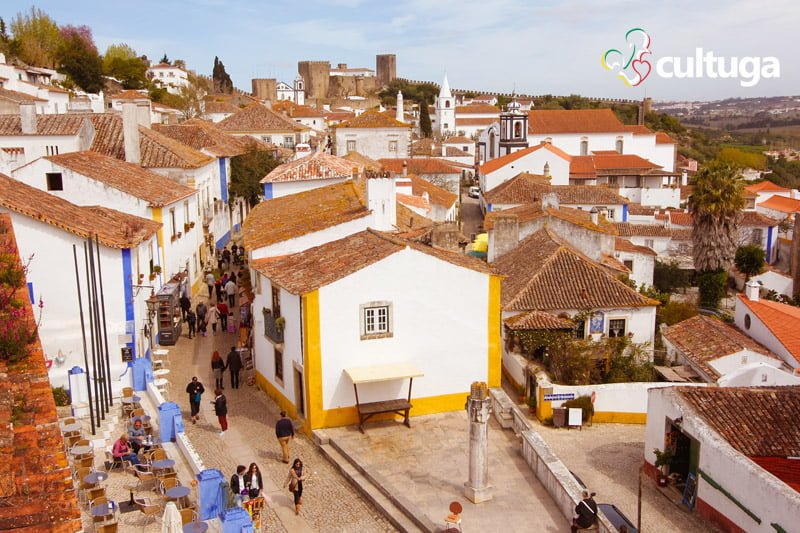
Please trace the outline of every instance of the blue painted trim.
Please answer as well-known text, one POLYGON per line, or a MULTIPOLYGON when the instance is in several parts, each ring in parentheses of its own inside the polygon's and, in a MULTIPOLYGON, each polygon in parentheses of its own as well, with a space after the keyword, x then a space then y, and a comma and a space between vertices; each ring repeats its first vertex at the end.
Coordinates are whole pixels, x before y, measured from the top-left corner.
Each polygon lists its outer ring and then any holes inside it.
POLYGON ((216 241, 215 245, 217 249, 220 249, 224 247, 230 240, 230 231, 228 231, 218 240, 216 241))
POLYGON ((34 294, 33 283, 31 282, 27 282, 27 286, 30 302, 33 305, 35 305, 35 298, 34 294))
MULTIPOLYGON (((135 311, 133 291, 132 262, 131 249, 122 249, 123 285, 124 291, 125 313, 126 323, 135 322, 135 311)), ((134 327, 131 332, 126 331, 126 334, 131 334, 131 342, 125 344, 132 349, 134 358, 137 356, 136 351, 136 345, 135 338, 136 332, 134 327)))
POLYGON ((487 204, 487 212, 491 212, 493 207, 493 204, 487 204))
POLYGON ((264 188, 263 195, 265 200, 268 200, 273 198, 273 196, 272 183, 264 183, 264 188))
POLYGON ((622 207, 622 220, 623 222, 627 222, 628 218, 628 206, 627 204, 623 204, 622 207))
POLYGON ((773 227, 768 227, 768 233, 766 251, 766 257, 768 263, 772 263, 771 259, 772 257, 771 252, 773 236, 773 231, 777 228, 773 227))
POLYGON ((227 179, 226 162, 226 158, 220 158, 218 159, 220 170, 220 197, 223 201, 228 202, 228 190, 227 179))
POLYGON ((234 227, 234 231, 238 233, 241 229, 241 225, 239 224, 235 224, 234 227))

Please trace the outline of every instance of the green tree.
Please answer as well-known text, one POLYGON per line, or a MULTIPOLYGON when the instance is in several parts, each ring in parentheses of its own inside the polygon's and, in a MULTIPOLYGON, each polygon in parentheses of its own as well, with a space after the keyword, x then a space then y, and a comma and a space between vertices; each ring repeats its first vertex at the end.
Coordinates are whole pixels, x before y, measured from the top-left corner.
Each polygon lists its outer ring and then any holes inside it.
POLYGON ((159 63, 162 64, 167 64, 167 65, 171 64, 171 63, 166 53, 165 53, 163 57, 161 59, 159 63))
POLYGON ((737 242, 739 211, 743 208, 742 181, 739 172, 735 166, 726 163, 715 161, 701 169, 695 177, 693 193, 689 201, 689 211, 693 216, 693 228, 692 233, 694 262, 698 275, 698 285, 700 292, 700 306, 716 308, 724 294, 727 277, 727 270, 733 263, 737 242))
POLYGON ((67 26, 62 29, 62 36, 61 43, 56 52, 56 56, 58 63, 58 70, 68 75, 71 80, 86 92, 99 93, 103 88, 104 84, 102 74, 102 61, 93 42, 90 29, 85 26, 77 27, 67 26))
POLYGON ((212 73, 213 87, 215 93, 229 94, 233 92, 233 84, 231 79, 225 69, 224 64, 215 55, 212 73))
POLYGON ((419 104, 420 106, 419 125, 420 129, 420 133, 423 137, 428 138, 432 136, 432 126, 428 108, 428 104, 424 101, 419 104))
POLYGON ((262 193, 262 187, 259 181, 280 164, 271 151, 260 150, 258 143, 250 142, 247 153, 231 158, 231 183, 230 190, 233 195, 245 199, 251 206, 255 206, 260 200, 262 193))
POLYGON ((737 269, 746 276, 746 280, 749 280, 752 276, 760 274, 764 270, 766 253, 761 247, 755 244, 747 244, 739 247, 736 251, 734 261, 737 269))
POLYGON ((146 75, 147 66, 145 62, 138 56, 133 48, 126 44, 122 43, 118 44, 113 44, 108 47, 103 58, 103 73, 120 81, 125 89, 140 89, 146 87, 148 83, 146 75))
POLYGON ((659 292, 666 293, 672 293, 678 290, 689 286, 689 272, 681 269, 677 260, 672 260, 664 261, 656 260, 654 267, 654 277, 653 282, 654 286, 659 292))
POLYGON ((657 324, 663 323, 670 326, 697 315, 698 311, 697 306, 690 302, 675 301, 671 301, 663 305, 659 306, 656 311, 656 320, 657 324))
POLYGON ((18 13, 11 21, 10 28, 13 35, 13 40, 11 44, 11 53, 24 62, 31 65, 50 68, 56 67, 56 52, 61 42, 61 37, 57 23, 42 10, 32 6, 28 13, 18 13))

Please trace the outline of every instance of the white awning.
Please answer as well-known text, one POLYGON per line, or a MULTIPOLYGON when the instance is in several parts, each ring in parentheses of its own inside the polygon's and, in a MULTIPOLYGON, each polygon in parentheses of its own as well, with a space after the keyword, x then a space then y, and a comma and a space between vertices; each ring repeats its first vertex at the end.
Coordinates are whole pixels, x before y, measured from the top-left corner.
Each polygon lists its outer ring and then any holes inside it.
POLYGON ((344 370, 354 384, 378 382, 420 377, 424 375, 417 367, 410 363, 395 363, 397 364, 378 365, 350 368, 344 370))

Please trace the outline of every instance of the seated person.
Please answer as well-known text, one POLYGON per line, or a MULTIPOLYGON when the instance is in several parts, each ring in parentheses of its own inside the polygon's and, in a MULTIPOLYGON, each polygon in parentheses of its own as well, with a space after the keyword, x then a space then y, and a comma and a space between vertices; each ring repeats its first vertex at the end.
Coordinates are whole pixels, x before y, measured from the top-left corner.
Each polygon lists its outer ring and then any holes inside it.
POLYGON ((134 453, 139 454, 140 449, 149 450, 150 446, 144 445, 147 440, 147 435, 143 426, 140 418, 135 419, 133 427, 129 429, 128 433, 130 446, 132 447, 134 453))
POLYGON ((597 519, 598 508, 597 505, 593 499, 594 494, 584 490, 582 493, 582 499, 575 508, 575 514, 573 518, 573 522, 571 528, 571 533, 576 533, 580 529, 586 529, 591 527, 596 523, 597 519))
POLYGON ((112 455, 115 460, 126 460, 134 465, 138 465, 140 462, 138 456, 133 452, 129 446, 128 434, 123 434, 114 444, 112 450, 112 455))

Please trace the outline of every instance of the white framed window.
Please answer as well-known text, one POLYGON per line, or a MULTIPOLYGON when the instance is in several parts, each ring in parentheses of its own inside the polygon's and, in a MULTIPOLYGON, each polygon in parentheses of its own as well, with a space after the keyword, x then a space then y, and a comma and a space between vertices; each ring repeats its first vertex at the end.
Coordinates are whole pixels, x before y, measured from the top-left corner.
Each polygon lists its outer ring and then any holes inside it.
POLYGON ((398 150, 398 141, 394 140, 388 142, 388 148, 389 152, 397 152, 398 150))
POLYGON ((619 136, 616 140, 615 145, 616 152, 621 155, 623 152, 624 143, 622 138, 620 137, 619 136))
POLYGON ((356 150, 356 140, 347 140, 346 144, 347 152, 355 152, 356 150))
POLYGON ((393 321, 392 304, 389 302, 369 302, 360 306, 361 339, 379 338, 390 337, 393 333, 393 321))
POLYGON ((171 236, 176 236, 177 234, 177 226, 176 219, 175 208, 171 208, 170 211, 171 234, 171 236))
POLYGON ((645 239, 645 246, 649 248, 654 249, 654 239, 645 239))
POLYGON ((295 140, 294 136, 284 136, 284 147, 289 148, 293 148, 295 144, 295 140))
POLYGON ((606 209, 607 213, 606 218, 609 220, 614 220, 615 218, 615 209, 606 209))
POLYGON ((609 319, 608 324, 609 324, 608 337, 621 337, 625 336, 627 332, 626 329, 627 321, 623 318, 619 318, 615 319, 609 319))
POLYGON ((580 140, 580 155, 583 156, 587 156, 588 154, 588 139, 584 138, 580 140))

